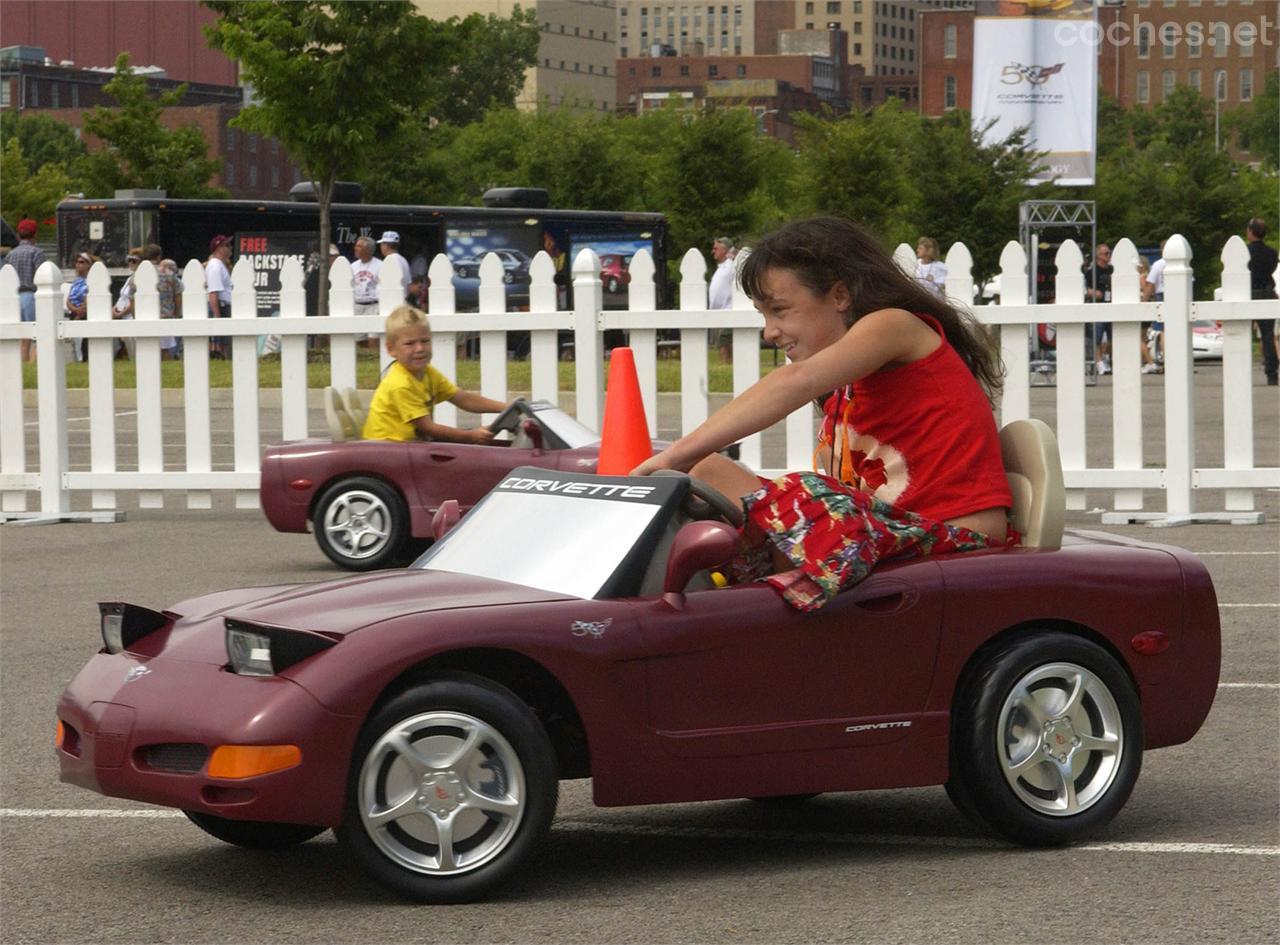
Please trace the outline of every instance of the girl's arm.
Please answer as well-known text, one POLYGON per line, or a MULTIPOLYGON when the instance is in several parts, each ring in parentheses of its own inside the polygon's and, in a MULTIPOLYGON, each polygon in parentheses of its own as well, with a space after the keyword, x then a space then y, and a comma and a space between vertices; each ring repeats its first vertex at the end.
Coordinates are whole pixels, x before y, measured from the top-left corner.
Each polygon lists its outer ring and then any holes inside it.
POLYGON ((496 413, 502 412, 508 405, 486 397, 475 392, 459 389, 449 401, 464 410, 474 413, 483 413, 487 412, 496 413))
POLYGON ((771 372, 708 419, 705 423, 632 471, 641 476, 663 468, 687 471, 704 457, 748 435, 764 430, 820 395, 871 374, 891 363, 908 363, 926 356, 940 345, 941 338, 921 320, 903 309, 884 309, 862 316, 838 341, 803 361, 789 363, 771 372))

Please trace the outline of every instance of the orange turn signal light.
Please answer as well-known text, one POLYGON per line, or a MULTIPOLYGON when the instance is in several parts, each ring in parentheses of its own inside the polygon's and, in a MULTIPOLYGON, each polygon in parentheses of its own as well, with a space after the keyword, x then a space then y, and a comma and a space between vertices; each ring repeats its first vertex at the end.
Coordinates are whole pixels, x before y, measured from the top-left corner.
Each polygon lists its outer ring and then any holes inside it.
POLYGON ((63 723, 60 719, 56 721, 55 743, 55 747, 62 748, 65 741, 66 730, 63 723))
POLYGON ((208 766, 208 776, 226 779, 245 779, 295 767, 301 763, 302 755, 300 748, 293 745, 222 745, 214 750, 208 766))

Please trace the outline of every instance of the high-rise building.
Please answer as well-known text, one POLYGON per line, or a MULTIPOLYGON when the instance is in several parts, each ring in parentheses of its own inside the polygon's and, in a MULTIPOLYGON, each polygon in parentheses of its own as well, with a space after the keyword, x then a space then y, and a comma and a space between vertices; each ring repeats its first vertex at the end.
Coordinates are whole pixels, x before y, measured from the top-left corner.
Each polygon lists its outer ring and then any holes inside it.
POLYGON ((796 28, 820 30, 835 27, 848 33, 848 60, 851 65, 862 67, 867 77, 914 75, 917 71, 918 25, 916 21, 917 2, 885 2, 881 0, 796 0, 796 28))
POLYGON ((517 108, 532 109, 546 105, 604 112, 612 111, 615 103, 616 59, 618 55, 617 12, 614 0, 498 0, 413 0, 419 12, 433 19, 467 16, 474 13, 510 17, 517 7, 535 10, 540 36, 536 65, 527 70, 524 85, 517 97, 517 108))
POLYGON ((618 58, 679 55, 698 56, 744 56, 778 53, 777 32, 794 26, 794 0, 736 0, 732 2, 690 2, 653 2, 649 0, 617 0, 618 58))

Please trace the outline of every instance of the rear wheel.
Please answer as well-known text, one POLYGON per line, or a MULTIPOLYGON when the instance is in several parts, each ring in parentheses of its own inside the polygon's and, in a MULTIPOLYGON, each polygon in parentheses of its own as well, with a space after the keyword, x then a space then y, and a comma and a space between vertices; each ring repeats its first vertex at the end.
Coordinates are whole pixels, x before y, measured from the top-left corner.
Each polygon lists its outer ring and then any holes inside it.
POLYGON ((558 788, 554 751, 543 728, 527 705, 506 689, 481 678, 459 674, 413 688, 390 701, 369 718, 353 755, 346 807, 338 837, 355 859, 377 880, 409 898, 434 903, 469 901, 484 895, 516 874, 542 843, 555 812, 558 788))
POLYGON ((267 850, 284 848, 300 844, 324 832, 328 828, 313 825, 233 820, 201 812, 184 811, 185 815, 196 825, 212 836, 227 843, 247 848, 267 850))
POLYGON ((325 490, 316 505, 312 517, 313 530, 319 547, 334 563, 349 570, 364 571, 394 566, 399 562, 410 532, 409 514, 404 500, 396 490, 383 481, 370 477, 352 477, 335 483, 325 490))
POLYGON ((1140 704, 1133 682, 1115 658, 1100 646, 1068 634, 1052 632, 1019 639, 989 656, 957 698, 954 716, 949 794, 963 812, 1016 842, 1036 846, 1066 843, 1084 836, 1109 822, 1126 802, 1141 769, 1143 738, 1140 704))

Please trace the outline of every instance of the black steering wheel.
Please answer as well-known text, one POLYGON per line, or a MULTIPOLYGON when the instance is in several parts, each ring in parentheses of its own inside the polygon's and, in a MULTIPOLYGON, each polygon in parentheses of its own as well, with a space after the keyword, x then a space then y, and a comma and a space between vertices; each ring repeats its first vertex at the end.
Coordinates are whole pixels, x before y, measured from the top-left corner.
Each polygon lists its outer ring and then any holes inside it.
POLYGON ((521 418, 527 413, 527 402, 522 399, 517 399, 509 405, 489 424, 488 429, 495 434, 506 431, 514 432, 519 426, 521 418))
POLYGON ((746 520, 740 503, 735 502, 704 481, 679 471, 666 469, 654 470, 651 475, 684 478, 689 482, 689 490, 682 507, 686 514, 696 520, 718 519, 726 522, 736 528, 741 528, 746 520))

